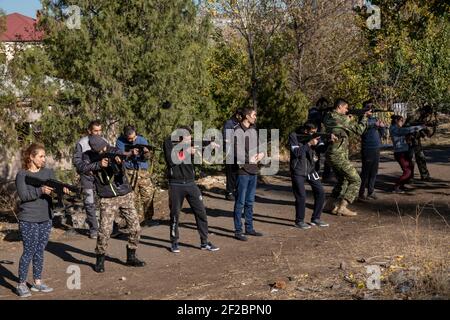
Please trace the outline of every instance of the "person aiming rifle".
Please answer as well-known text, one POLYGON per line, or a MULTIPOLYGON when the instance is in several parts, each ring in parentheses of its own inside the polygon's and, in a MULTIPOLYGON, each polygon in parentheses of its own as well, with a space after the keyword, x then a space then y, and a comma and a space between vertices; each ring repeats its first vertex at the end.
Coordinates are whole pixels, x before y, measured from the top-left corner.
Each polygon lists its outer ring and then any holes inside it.
POLYGON ((94 120, 89 123, 87 130, 88 134, 80 139, 76 144, 73 156, 72 162, 75 167, 77 172, 80 176, 80 180, 82 191, 84 208, 86 212, 87 222, 89 229, 89 237, 93 239, 97 239, 98 229, 98 223, 96 213, 96 208, 94 196, 94 175, 90 172, 82 173, 81 169, 83 162, 82 158, 84 152, 90 151, 89 141, 89 137, 95 135, 101 136, 102 132, 102 126, 100 120, 94 120))
POLYGON ((413 176, 414 164, 412 157, 411 146, 408 142, 406 137, 415 132, 419 132, 427 127, 423 125, 405 127, 403 126, 404 122, 404 118, 399 115, 393 115, 391 118, 391 125, 389 129, 394 149, 394 158, 399 164, 403 172, 396 182, 393 189, 393 193, 403 193, 408 190, 405 185, 410 182, 413 176))
MULTIPOLYGON (((407 141, 411 147, 411 151, 415 158, 420 175, 422 181, 431 181, 431 179, 422 145, 422 139, 429 138, 433 136, 436 131, 437 125, 437 117, 436 113, 431 105, 426 104, 418 110, 418 115, 416 119, 409 117, 407 119, 404 126, 407 127, 412 127, 420 125, 424 126, 422 130, 415 131, 407 135, 406 138, 407 141)), ((413 166, 412 178, 414 178, 414 168, 413 166)))
POLYGON ((110 146, 102 137, 94 135, 89 137, 89 144, 91 149, 83 154, 83 163, 81 167, 83 173, 88 172, 93 173, 97 194, 100 199, 100 227, 98 233, 96 252, 96 264, 94 270, 99 273, 105 272, 104 262, 109 240, 113 226, 114 219, 116 215, 121 215, 126 222, 129 233, 127 249, 127 259, 126 264, 135 267, 141 267, 145 266, 145 262, 138 259, 136 255, 136 250, 139 244, 140 232, 139 218, 135 209, 134 196, 126 175, 123 160, 125 155, 117 148, 110 146))
POLYGON ((139 217, 140 223, 150 227, 153 226, 159 225, 158 221, 153 220, 154 212, 154 205, 155 187, 149 171, 149 161, 151 157, 151 150, 158 149, 155 147, 150 145, 147 140, 141 135, 137 134, 136 128, 131 125, 126 125, 123 130, 122 136, 117 139, 116 143, 116 147, 127 154, 128 156, 125 162, 126 173, 135 196, 135 204, 139 217))
MULTIPOLYGON (((318 99, 315 105, 308 110, 308 117, 307 122, 312 122, 316 127, 318 132, 322 132, 323 121, 326 114, 331 111, 329 100, 324 97, 318 99)), ((322 178, 324 181, 330 179, 332 173, 331 168, 325 160, 324 153, 327 150, 323 148, 316 148, 316 155, 318 159, 315 164, 315 168, 316 172, 320 173, 321 162, 323 162, 323 169, 322 178)), ((323 140, 320 142, 323 143, 323 140)))
MULTIPOLYGON (((237 109, 231 118, 224 123, 223 130, 224 151, 226 156, 228 154, 233 145, 233 141, 234 131, 236 127, 242 119, 242 109, 237 109)), ((225 199, 231 201, 235 199, 237 172, 238 169, 235 163, 225 163, 226 181, 226 192, 225 199)))
POLYGON ((200 190, 195 182, 195 172, 192 159, 193 155, 197 152, 195 148, 192 144, 192 129, 187 126, 182 126, 174 132, 174 134, 166 138, 163 146, 166 165, 166 174, 169 185, 170 232, 171 252, 176 253, 180 252, 178 241, 179 237, 178 225, 179 223, 179 214, 185 198, 188 202, 194 213, 198 232, 200 236, 200 250, 215 251, 220 249, 208 241, 208 224, 206 210, 203 201, 202 195, 200 190))
MULTIPOLYGON (((375 192, 375 184, 378 171, 380 155, 380 149, 382 145, 381 138, 386 134, 385 124, 372 114, 368 118, 367 128, 361 137, 361 153, 362 169, 360 174, 361 182, 358 199, 360 200, 377 199, 375 192), (365 193, 366 187, 368 191, 366 197, 365 193)), ((373 109, 373 102, 371 100, 364 102, 362 111, 372 110, 372 112, 379 112, 378 109, 373 109)))
POLYGON ((16 289, 17 294, 21 297, 28 297, 32 295, 27 285, 27 276, 30 263, 33 262, 33 277, 34 281, 32 286, 31 291, 48 293, 54 290, 42 282, 42 275, 44 263, 44 252, 51 232, 53 215, 52 210, 52 199, 51 195, 56 189, 60 189, 58 193, 62 192, 68 194, 70 193, 69 186, 62 184, 55 184, 55 175, 53 170, 45 167, 46 160, 45 147, 41 144, 34 143, 22 151, 22 167, 16 175, 16 186, 18 195, 20 200, 18 217, 19 223, 19 229, 23 243, 23 252, 19 264, 19 282, 16 289), (38 185, 37 181, 42 182, 38 185))
POLYGON ((325 129, 327 133, 333 133, 338 139, 329 146, 326 152, 326 159, 331 166, 337 178, 337 182, 332 191, 331 197, 327 201, 324 207, 323 211, 338 215, 347 216, 356 216, 357 213, 348 209, 348 205, 354 201, 358 193, 360 187, 361 179, 349 159, 349 135, 362 135, 367 127, 367 118, 371 115, 371 111, 367 110, 361 118, 357 122, 352 120, 347 114, 348 110, 348 102, 343 99, 336 99, 333 111, 327 114, 324 120, 325 129))
POLYGON ((312 228, 309 224, 305 223, 305 213, 306 197, 305 182, 308 182, 312 189, 314 197, 314 207, 310 225, 322 227, 330 226, 325 222, 320 220, 321 214, 325 199, 325 193, 318 174, 315 169, 315 163, 318 159, 316 155, 316 149, 321 142, 324 145, 323 139, 326 143, 329 140, 338 140, 333 134, 317 133, 317 128, 315 124, 311 122, 307 122, 289 135, 290 163, 290 169, 292 185, 292 189, 295 197, 295 226, 304 230, 312 228))

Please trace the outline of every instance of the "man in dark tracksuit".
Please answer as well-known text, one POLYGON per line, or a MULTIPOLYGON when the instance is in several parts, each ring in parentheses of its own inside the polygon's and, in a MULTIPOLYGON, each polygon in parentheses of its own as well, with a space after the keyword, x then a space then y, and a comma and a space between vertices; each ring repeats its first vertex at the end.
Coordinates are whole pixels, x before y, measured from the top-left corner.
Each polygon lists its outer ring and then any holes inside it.
POLYGON ((195 182, 195 171, 192 162, 192 156, 196 151, 191 145, 191 130, 187 127, 182 127, 183 131, 179 130, 182 136, 181 142, 173 141, 170 135, 164 142, 163 148, 167 167, 167 176, 169 183, 170 232, 171 251, 175 253, 180 252, 178 243, 179 235, 178 227, 179 221, 179 213, 182 207, 184 199, 186 199, 194 213, 198 231, 201 241, 201 250, 216 251, 220 249, 208 241, 208 227, 206 210, 204 206, 201 192, 195 182), (175 146, 180 146, 180 148, 175 149, 175 146))
POLYGON ((81 166, 82 173, 92 172, 95 179, 96 192, 100 199, 100 226, 98 234, 96 250, 97 258, 95 269, 96 272, 104 272, 104 262, 109 240, 113 226, 114 219, 117 214, 121 214, 126 222, 129 231, 129 235, 127 249, 127 265, 137 267, 141 267, 145 266, 145 262, 140 260, 136 257, 136 250, 139 244, 140 232, 139 218, 134 203, 134 195, 130 186, 126 175, 123 161, 117 155, 113 158, 103 158, 102 154, 107 152, 113 154, 122 154, 119 149, 108 145, 108 144, 101 136, 89 136, 89 143, 91 149, 83 154, 83 162, 81 166))
POLYGON ((312 189, 314 197, 314 207, 311 219, 311 225, 316 225, 320 227, 328 227, 328 224, 320 220, 325 198, 325 194, 318 174, 315 170, 315 160, 316 156, 313 148, 319 144, 320 137, 314 138, 313 134, 316 129, 314 124, 308 123, 296 131, 292 132, 289 136, 290 158, 290 167, 293 191, 295 198, 296 215, 295 220, 295 226, 302 229, 308 229, 312 227, 304 222, 306 198, 305 184, 306 180, 310 185, 312 189), (302 139, 297 138, 299 133, 302 134, 302 139), (308 139, 308 135, 312 136, 308 139))
MULTIPOLYGON (((359 191, 359 200, 374 199, 378 199, 374 193, 376 178, 378 171, 380 155, 381 142, 381 138, 385 133, 385 127, 383 123, 373 116, 368 116, 368 126, 361 138, 361 152, 362 170, 360 175, 361 177, 361 185, 359 191), (369 190, 366 198, 365 191, 366 187, 369 190)), ((370 107, 372 106, 367 106, 366 109, 370 107)))
MULTIPOLYGON (((232 117, 224 123, 223 132, 223 137, 225 154, 228 154, 229 147, 233 147, 233 135, 235 127, 239 124, 239 120, 241 117, 241 112, 242 112, 239 108, 232 117)), ((229 163, 231 164, 225 163, 226 177, 226 200, 234 200, 234 195, 236 188, 237 170, 237 166, 233 163, 229 163)))

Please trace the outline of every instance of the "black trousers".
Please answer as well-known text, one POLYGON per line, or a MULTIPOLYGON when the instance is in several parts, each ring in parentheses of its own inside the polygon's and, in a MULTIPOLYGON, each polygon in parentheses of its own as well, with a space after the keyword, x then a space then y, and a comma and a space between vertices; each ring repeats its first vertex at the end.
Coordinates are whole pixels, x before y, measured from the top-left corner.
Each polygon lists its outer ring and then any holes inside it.
POLYGON ((323 170, 322 175, 321 175, 324 180, 331 178, 332 174, 331 166, 328 163, 325 158, 325 153, 318 153, 317 155, 318 159, 315 164, 315 171, 319 173, 320 171, 321 165, 323 162, 323 170))
POLYGON ((305 216, 306 197, 305 182, 307 181, 311 187, 313 192, 314 200, 314 206, 312 215, 311 220, 320 219, 324 203, 325 197, 325 193, 322 185, 320 179, 316 180, 311 180, 303 176, 291 175, 293 192, 295 197, 295 208, 296 212, 295 223, 304 222, 305 216))
POLYGON ((206 211, 203 202, 201 191, 195 183, 189 183, 187 184, 169 184, 169 197, 170 219, 170 239, 172 243, 178 241, 179 237, 179 232, 178 228, 179 220, 179 214, 185 198, 186 199, 194 213, 198 232, 199 233, 202 244, 206 244, 208 237, 208 227, 206 211))
POLYGON ((225 165, 226 175, 226 193, 228 194, 232 193, 234 196, 236 189, 237 171, 234 164, 227 164, 225 165))
POLYGON ((364 195, 367 186, 368 191, 368 195, 373 194, 375 186, 376 178, 378 171, 380 155, 380 151, 377 147, 377 149, 363 149, 361 153, 362 165, 362 170, 360 175, 361 179, 361 183, 359 193, 360 197, 364 195))

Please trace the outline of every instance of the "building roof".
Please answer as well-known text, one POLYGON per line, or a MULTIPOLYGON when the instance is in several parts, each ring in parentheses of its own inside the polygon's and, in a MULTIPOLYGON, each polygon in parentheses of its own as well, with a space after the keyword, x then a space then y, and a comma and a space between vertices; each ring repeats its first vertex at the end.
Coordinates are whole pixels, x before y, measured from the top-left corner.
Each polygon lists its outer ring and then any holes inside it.
POLYGON ((36 30, 36 19, 31 18, 18 13, 13 13, 6 16, 6 31, 0 34, 0 42, 37 42, 42 40, 43 36, 43 32, 36 30))

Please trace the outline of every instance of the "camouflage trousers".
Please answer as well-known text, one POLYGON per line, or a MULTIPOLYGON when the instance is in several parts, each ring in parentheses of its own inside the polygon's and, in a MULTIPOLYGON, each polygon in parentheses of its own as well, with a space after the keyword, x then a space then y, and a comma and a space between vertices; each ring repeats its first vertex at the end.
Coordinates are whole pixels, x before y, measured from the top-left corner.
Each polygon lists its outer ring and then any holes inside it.
MULTIPOLYGON (((430 177, 429 176, 429 172, 427 168, 426 158, 422 147, 421 142, 419 139, 416 144, 413 147, 414 154, 416 163, 420 173, 420 175, 422 179, 430 177)), ((414 178, 414 174, 413 172, 413 176, 414 178)))
POLYGON ((140 236, 140 227, 137 213, 134 204, 134 194, 131 192, 128 194, 111 198, 100 198, 100 224, 98 234, 96 252, 98 254, 105 254, 108 246, 108 242, 110 238, 113 227, 113 223, 116 216, 119 215, 125 220, 129 231, 128 247, 131 249, 136 249, 138 245, 140 236))
POLYGON ((361 183, 361 179, 356 169, 352 165, 348 158, 348 155, 333 154, 331 155, 327 155, 327 161, 331 167, 336 176, 337 182, 332 191, 331 197, 338 199, 344 199, 351 203, 354 201, 358 194, 361 183))
POLYGON ((139 217, 139 221, 142 222, 146 220, 152 220, 154 213, 154 202, 155 188, 152 182, 150 173, 146 170, 127 170, 127 177, 130 184, 133 190, 135 198, 135 206, 139 217))

